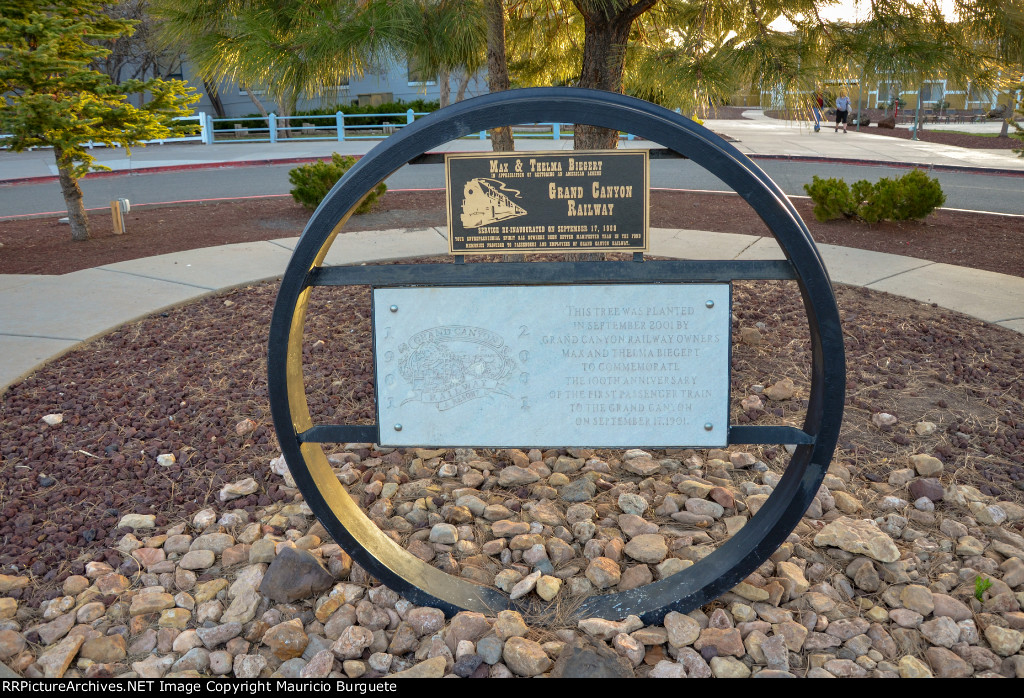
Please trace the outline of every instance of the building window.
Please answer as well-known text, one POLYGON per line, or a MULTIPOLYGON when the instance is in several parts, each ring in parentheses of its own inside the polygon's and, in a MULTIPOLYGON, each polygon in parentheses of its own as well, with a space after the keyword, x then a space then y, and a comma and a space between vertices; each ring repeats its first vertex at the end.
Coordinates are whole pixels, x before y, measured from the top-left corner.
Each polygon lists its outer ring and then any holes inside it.
POLYGON ((895 85, 883 83, 880 83, 877 90, 876 107, 883 108, 891 105, 892 101, 899 93, 899 88, 895 85))
POLYGON ((414 59, 410 59, 407 65, 408 86, 431 86, 436 84, 436 76, 428 75, 419 65, 414 59))
POLYGON ((995 94, 993 91, 980 89, 973 86, 968 91, 967 101, 968 105, 975 105, 979 106, 986 105, 991 105, 995 103, 995 94))
POLYGON ((945 97, 945 81, 932 81, 923 83, 920 91, 921 97, 922 107, 934 107, 942 103, 945 97))

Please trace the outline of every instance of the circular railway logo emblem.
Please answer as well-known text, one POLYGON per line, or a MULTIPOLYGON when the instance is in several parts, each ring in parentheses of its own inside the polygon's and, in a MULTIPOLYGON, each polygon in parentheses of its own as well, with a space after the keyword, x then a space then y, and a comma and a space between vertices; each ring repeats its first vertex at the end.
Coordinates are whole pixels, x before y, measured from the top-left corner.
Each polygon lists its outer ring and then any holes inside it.
POLYGON ((439 411, 443 411, 474 399, 495 395, 512 396, 503 389, 504 382, 517 368, 511 349, 500 335, 484 328, 454 325, 431 328, 414 334, 407 342, 400 345, 399 374, 410 384, 410 389, 402 404, 415 401, 435 405, 439 411))

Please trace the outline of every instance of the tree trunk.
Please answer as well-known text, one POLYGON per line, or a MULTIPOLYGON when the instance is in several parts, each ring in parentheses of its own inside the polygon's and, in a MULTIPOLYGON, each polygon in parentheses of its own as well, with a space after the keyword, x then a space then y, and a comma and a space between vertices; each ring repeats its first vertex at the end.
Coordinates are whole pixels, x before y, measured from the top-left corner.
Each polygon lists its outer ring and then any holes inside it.
POLYGON ((287 139, 291 137, 292 123, 293 119, 288 118, 295 114, 298 98, 296 94, 288 94, 281 97, 278 101, 278 107, 279 111, 277 115, 280 120, 278 128, 278 139, 287 139))
POLYGON ((73 241, 85 241, 90 239, 88 220, 87 214, 84 206, 83 195, 77 179, 72 172, 72 163, 65 161, 63 148, 54 145, 53 149, 58 169, 60 185, 67 209, 73 241))
POLYGON ((463 70, 462 74, 460 77, 459 83, 455 99, 455 102, 460 102, 465 98, 465 94, 472 77, 468 70, 463 70))
POLYGON ((243 87, 250 99, 256 107, 259 113, 266 119, 269 115, 265 107, 251 89, 247 86, 243 86, 243 87))
POLYGON ((439 104, 440 108, 445 108, 451 103, 451 89, 450 82, 451 74, 449 70, 445 69, 439 69, 437 78, 439 87, 439 104))
POLYGON ((917 106, 915 112, 914 120, 915 138, 923 129, 923 122, 921 118, 922 104, 923 92, 923 88, 919 88, 919 92, 917 98, 917 106))
POLYGON ((1007 112, 1005 117, 1002 122, 998 138, 1007 138, 1010 123, 1014 120, 1017 102, 1017 91, 1015 90, 1010 93, 1010 100, 1006 106, 1007 112))
POLYGON ((216 115, 216 118, 221 119, 225 118, 225 114, 222 101, 217 92, 215 86, 211 86, 208 81, 204 80, 203 83, 204 88, 216 115))
MULTIPOLYGON (((618 3, 613 0, 606 0, 600 8, 591 3, 584 4, 579 0, 573 1, 583 18, 585 29, 582 64, 578 86, 612 92, 621 93, 626 49, 631 28, 634 20, 653 6, 657 0, 643 0, 626 6, 616 11, 618 3)), ((618 131, 584 124, 575 126, 574 139, 574 149, 615 149, 618 143, 618 131)))
MULTIPOLYGON (((621 94, 626 48, 633 21, 656 3, 656 0, 641 0, 617 10, 617 0, 605 0, 600 7, 574 0, 574 4, 584 19, 584 42, 582 63, 578 86, 621 94)), ((601 150, 614 149, 618 146, 619 134, 617 129, 611 129, 585 124, 576 124, 574 130, 574 150, 601 150)), ((566 257, 571 261, 602 261, 606 256, 602 253, 572 253, 566 257)))
MULTIPOLYGON (((510 85, 505 47, 505 20, 502 0, 484 0, 487 26, 488 90, 493 93, 508 90, 510 85)), ((492 151, 497 152, 515 151, 511 128, 506 125, 491 130, 492 151)))

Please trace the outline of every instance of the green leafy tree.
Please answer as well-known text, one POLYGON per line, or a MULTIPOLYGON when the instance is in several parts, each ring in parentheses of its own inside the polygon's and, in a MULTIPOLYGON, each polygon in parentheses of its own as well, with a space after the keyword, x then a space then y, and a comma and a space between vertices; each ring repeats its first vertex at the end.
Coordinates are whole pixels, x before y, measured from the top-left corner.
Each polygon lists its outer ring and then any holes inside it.
MULTIPOLYGON (((957 0, 954 7, 981 18, 974 22, 948 20, 932 0, 875 0, 857 3, 858 21, 826 20, 821 11, 833 3, 826 0, 523 0, 509 5, 510 69, 517 84, 573 84, 635 95, 690 114, 702 115, 743 87, 771 95, 776 107, 794 106, 819 84, 848 86, 857 80, 919 86, 925 78, 940 74, 956 85, 970 83, 981 89, 994 89, 1013 72, 1006 69, 1009 52, 1001 46, 1012 47, 1024 35, 1019 26, 1024 13, 1022 0, 957 0), (987 40, 999 35, 999 43, 987 40)), ((577 147, 614 147, 615 135, 587 129, 594 137, 577 138, 577 147)))
POLYGON ((153 0, 151 11, 160 23, 159 36, 164 43, 184 51, 200 77, 211 85, 226 80, 234 81, 246 90, 262 115, 268 112, 255 94, 256 89, 264 89, 277 102, 276 111, 281 116, 292 115, 299 96, 335 98, 339 86, 346 84, 351 76, 361 76, 397 56, 394 37, 411 33, 412 27, 408 13, 395 11, 384 1, 358 2, 354 0, 227 0, 216 2, 205 0, 153 0))
POLYGON ((467 2, 463 0, 414 0, 409 9, 412 13, 412 24, 419 29, 399 38, 398 44, 410 60, 428 75, 436 75, 440 93, 440 104, 442 108, 450 104, 450 83, 452 75, 458 74, 461 78, 463 87, 456 99, 460 101, 471 76, 482 67, 486 60, 487 26, 483 4, 479 2, 467 2))
MULTIPOLYGON (((1024 75, 1024 3, 1020 0, 969 0, 957 4, 958 19, 966 27, 966 31, 981 45, 991 47, 998 59, 1004 62, 1010 78, 1019 83, 1024 75)), ((1019 133, 1015 118, 1015 109, 1018 97, 1024 85, 1016 84, 1011 89, 999 137, 1007 136, 1011 123, 1019 133)))
POLYGON ((163 138, 185 132, 189 127, 175 125, 172 118, 189 114, 189 104, 197 100, 180 81, 130 80, 115 85, 107 75, 90 67, 110 52, 100 44, 132 32, 132 22, 107 17, 99 3, 88 0, 64 0, 60 2, 25 0, 0 0, 0 91, 6 94, 0 105, 0 143, 18 152, 32 147, 52 147, 74 240, 88 240, 90 231, 78 180, 91 170, 110 169, 98 164, 86 145, 90 142, 129 147, 144 140, 163 138), (128 95, 142 93, 149 97, 140 108, 129 103, 128 95))
POLYGON ((336 99, 338 87, 352 78, 379 71, 385 64, 406 57, 422 71, 442 78, 442 102, 449 98, 444 91, 453 72, 462 74, 466 81, 483 64, 486 33, 481 3, 450 0, 229 0, 213 3, 203 0, 153 0, 152 11, 160 22, 163 41, 184 50, 200 76, 210 83, 231 79, 251 92, 250 87, 265 89, 276 100, 278 115, 293 115, 299 96, 336 99))

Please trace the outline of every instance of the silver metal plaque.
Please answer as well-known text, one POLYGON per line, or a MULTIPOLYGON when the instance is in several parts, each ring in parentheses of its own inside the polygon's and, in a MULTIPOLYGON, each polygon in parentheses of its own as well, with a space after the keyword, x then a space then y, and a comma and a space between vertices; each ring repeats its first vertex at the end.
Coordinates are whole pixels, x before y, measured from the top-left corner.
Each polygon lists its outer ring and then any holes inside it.
POLYGON ((373 290, 378 419, 382 446, 458 446, 723 447, 727 442, 729 397, 730 287, 727 283, 725 284, 518 286, 450 288, 383 288, 373 290))

